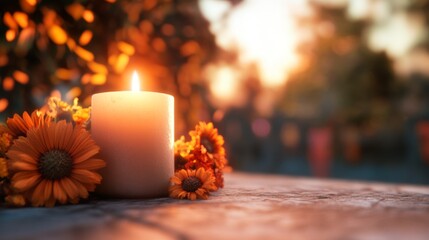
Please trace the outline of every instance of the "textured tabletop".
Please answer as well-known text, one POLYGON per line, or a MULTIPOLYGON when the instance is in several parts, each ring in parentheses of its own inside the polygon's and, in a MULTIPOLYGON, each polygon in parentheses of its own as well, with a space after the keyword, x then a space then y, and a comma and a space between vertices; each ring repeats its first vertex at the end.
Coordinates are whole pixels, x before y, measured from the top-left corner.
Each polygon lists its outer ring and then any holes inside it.
POLYGON ((166 198, 143 200, 111 200, 93 201, 87 204, 73 205, 49 208, 0 209, 0 239, 7 239, 429 239, 429 187, 313 179, 268 175, 261 175, 238 173, 226 174, 226 187, 213 195, 206 201, 177 200, 166 198))

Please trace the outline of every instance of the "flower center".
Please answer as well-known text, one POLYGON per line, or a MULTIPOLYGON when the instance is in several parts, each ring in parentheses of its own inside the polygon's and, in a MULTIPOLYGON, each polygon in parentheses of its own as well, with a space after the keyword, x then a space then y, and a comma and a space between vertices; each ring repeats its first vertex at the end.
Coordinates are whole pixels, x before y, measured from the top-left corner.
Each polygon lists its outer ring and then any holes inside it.
POLYGON ((199 189, 202 185, 202 183, 199 178, 192 176, 187 178, 182 181, 182 189, 187 192, 194 192, 199 189))
POLYGON ((201 139, 201 143, 206 149, 209 153, 213 153, 214 151, 214 146, 212 142, 213 141, 211 141, 205 137, 202 137, 201 139))
POLYGON ((39 160, 39 170, 43 178, 52 180, 56 180, 70 175, 72 169, 73 163, 72 158, 68 152, 61 150, 54 149, 47 152, 42 155, 39 160))

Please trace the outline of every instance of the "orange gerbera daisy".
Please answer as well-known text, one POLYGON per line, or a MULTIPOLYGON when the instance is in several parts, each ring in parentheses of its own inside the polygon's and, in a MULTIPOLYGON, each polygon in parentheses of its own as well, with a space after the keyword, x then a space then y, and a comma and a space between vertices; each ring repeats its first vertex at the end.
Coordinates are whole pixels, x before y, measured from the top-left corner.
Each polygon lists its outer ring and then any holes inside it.
POLYGON ((47 115, 37 110, 35 110, 29 115, 26 111, 24 112, 22 117, 16 113, 12 118, 8 118, 6 123, 11 132, 14 137, 25 136, 27 135, 27 131, 32 128, 41 126, 49 123, 52 119, 47 115))
POLYGON ((190 131, 189 133, 192 138, 192 140, 196 142, 196 145, 203 145, 209 154, 212 154, 225 155, 225 150, 223 146, 224 142, 224 140, 222 136, 218 134, 218 129, 214 128, 213 123, 209 122, 210 123, 200 122, 196 126, 194 131, 190 131))
POLYGON ((215 181, 213 174, 209 171, 207 171, 203 168, 199 168, 198 170, 187 170, 183 169, 179 171, 172 177, 170 181, 173 185, 169 189, 170 197, 174 198, 183 199, 187 198, 191 200, 202 199, 208 199, 209 192, 216 190, 215 181))
POLYGON ((102 177, 94 171, 105 166, 105 162, 100 159, 91 158, 99 152, 99 148, 86 130, 79 126, 75 126, 62 120, 57 123, 53 122, 49 125, 44 125, 38 128, 32 128, 28 131, 27 136, 17 139, 9 150, 7 154, 9 158, 9 165, 11 172, 11 185, 18 193, 22 193, 30 203, 35 206, 53 206, 57 202, 63 204, 68 202, 77 203, 80 198, 88 198, 88 191, 94 191, 95 185, 100 183, 102 177))
POLYGON ((218 134, 218 130, 215 128, 211 122, 207 123, 203 122, 199 122, 196 126, 194 131, 190 131, 189 133, 195 143, 196 149, 200 146, 204 147, 206 151, 202 150, 201 151, 202 154, 207 154, 208 157, 213 160, 217 168, 223 168, 226 164, 225 149, 223 145, 224 144, 224 140, 222 136, 218 134))

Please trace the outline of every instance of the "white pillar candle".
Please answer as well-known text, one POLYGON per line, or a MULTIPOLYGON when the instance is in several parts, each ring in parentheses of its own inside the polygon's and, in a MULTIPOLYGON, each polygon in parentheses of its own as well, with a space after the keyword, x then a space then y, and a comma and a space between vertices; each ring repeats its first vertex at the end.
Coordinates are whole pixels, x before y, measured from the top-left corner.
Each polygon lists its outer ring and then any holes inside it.
MULTIPOLYGON (((97 192, 110 197, 133 198, 141 198, 160 197, 168 195, 169 178, 174 174, 174 99, 171 95, 160 93, 140 91, 120 91, 94 94, 92 98, 91 129, 92 136, 100 148, 100 157, 106 161, 106 167, 100 171, 103 178, 101 185, 97 187, 97 192)), ((132 76, 134 82, 137 75, 132 76)))

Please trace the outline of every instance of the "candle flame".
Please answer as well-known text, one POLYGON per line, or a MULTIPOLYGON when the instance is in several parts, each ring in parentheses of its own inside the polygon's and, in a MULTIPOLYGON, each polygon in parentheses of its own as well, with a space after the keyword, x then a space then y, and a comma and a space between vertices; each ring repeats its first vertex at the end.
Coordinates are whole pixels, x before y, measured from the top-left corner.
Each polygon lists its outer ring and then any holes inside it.
POLYGON ((131 87, 132 91, 140 91, 140 81, 137 71, 134 71, 132 77, 132 85, 131 87))

